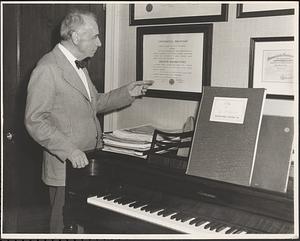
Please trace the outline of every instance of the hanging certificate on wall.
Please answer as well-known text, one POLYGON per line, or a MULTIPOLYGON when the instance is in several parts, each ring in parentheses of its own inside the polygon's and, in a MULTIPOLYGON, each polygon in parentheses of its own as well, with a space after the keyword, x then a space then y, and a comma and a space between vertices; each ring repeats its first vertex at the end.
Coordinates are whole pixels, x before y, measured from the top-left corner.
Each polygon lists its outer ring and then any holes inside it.
POLYGON ((258 88, 265 88, 267 91, 267 98, 280 99, 293 99, 295 83, 294 72, 295 62, 294 37, 267 37, 263 38, 251 38, 250 43, 250 54, 249 83, 249 87, 258 88))
POLYGON ((161 24, 184 23, 209 22, 219 22, 228 20, 228 4, 214 3, 183 3, 185 2, 168 4, 166 3, 150 3, 152 2, 146 4, 142 3, 134 4, 129 4, 130 25, 138 25, 161 24))
POLYGON ((297 7, 294 2, 284 1, 286 2, 274 1, 270 1, 268 2, 258 2, 252 3, 254 2, 239 4, 237 4, 237 10, 236 14, 237 18, 243 18, 262 17, 276 16, 289 15, 293 15, 295 11, 294 9, 297 7))
POLYGON ((137 29, 137 80, 154 80, 154 84, 148 89, 146 96, 155 97, 194 100, 199 100, 202 92, 202 85, 210 86, 211 53, 212 25, 208 25, 185 25, 173 26, 143 27, 137 29))

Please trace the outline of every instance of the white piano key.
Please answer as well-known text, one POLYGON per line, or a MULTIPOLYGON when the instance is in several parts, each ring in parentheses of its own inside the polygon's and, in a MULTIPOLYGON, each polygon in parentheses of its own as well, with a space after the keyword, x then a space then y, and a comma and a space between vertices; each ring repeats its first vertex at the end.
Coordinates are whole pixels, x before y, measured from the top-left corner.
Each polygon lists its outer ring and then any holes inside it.
POLYGON ((189 222, 196 218, 192 218, 183 222, 179 220, 171 219, 171 215, 172 216, 178 212, 175 212, 164 217, 161 215, 157 215, 157 213, 165 209, 162 209, 152 213, 140 209, 149 204, 146 204, 138 208, 130 207, 128 206, 136 201, 134 201, 125 205, 113 202, 115 200, 109 200, 111 201, 106 200, 101 197, 94 196, 87 199, 87 203, 119 213, 135 218, 139 219, 158 225, 174 230, 185 233, 194 234, 225 234, 226 231, 230 229, 230 227, 226 228, 219 232, 217 232, 214 230, 210 230, 209 228, 205 229, 205 225, 211 223, 208 221, 198 226, 194 224, 189 224, 189 222))

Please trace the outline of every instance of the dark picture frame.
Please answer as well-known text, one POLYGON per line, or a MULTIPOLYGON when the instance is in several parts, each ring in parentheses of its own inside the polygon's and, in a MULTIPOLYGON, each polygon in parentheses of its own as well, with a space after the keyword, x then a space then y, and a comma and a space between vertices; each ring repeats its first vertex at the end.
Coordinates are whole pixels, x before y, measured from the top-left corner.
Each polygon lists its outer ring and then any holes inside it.
MULTIPOLYGON (((144 47, 144 40, 145 36, 152 35, 165 36, 175 34, 182 34, 199 33, 203 34, 203 45, 198 47, 202 49, 203 53, 201 62, 202 66, 198 66, 202 68, 201 79, 201 85, 200 89, 195 89, 195 91, 177 91, 162 89, 153 89, 149 88, 146 94, 146 97, 153 97, 174 99, 191 100, 195 100, 199 101, 201 99, 203 86, 210 86, 211 82, 211 70, 212 50, 212 46, 213 24, 194 24, 192 25, 173 25, 163 26, 141 27, 137 27, 137 37, 136 60, 136 80, 140 80, 145 79, 143 74, 144 70, 144 55, 143 51, 144 47)), ((189 85, 189 89, 194 87, 189 85)))
POLYGON ((271 10, 253 11, 245 11, 244 8, 244 4, 237 4, 236 18, 242 18, 261 17, 275 16, 290 15, 294 15, 294 9, 283 9, 271 10))
POLYGON ((296 81, 291 69, 291 64, 293 64, 292 69, 294 66, 294 55, 290 53, 295 53, 291 43, 295 40, 293 36, 282 36, 280 37, 269 37, 251 38, 250 41, 249 66, 249 80, 248 87, 253 88, 262 87, 267 89, 267 93, 266 98, 275 99, 294 100, 294 95, 289 91, 293 85, 293 81, 296 81), (290 49, 286 47, 280 46, 280 42, 281 43, 291 44, 290 49), (264 74, 267 68, 271 68, 268 71, 269 74, 264 74), (280 91, 284 92, 286 93, 277 93, 280 91), (259 78, 255 77, 259 75, 259 78), (289 79, 293 79, 290 82, 289 79), (266 78, 264 77, 270 75, 266 78), (261 44, 265 43, 265 45, 261 44), (274 78, 272 81, 272 77, 274 78))
POLYGON ((140 25, 149 25, 160 24, 187 23, 208 22, 219 22, 228 21, 228 12, 229 4, 225 4, 217 3, 215 4, 219 4, 221 8, 221 12, 214 15, 185 16, 181 17, 172 17, 152 18, 136 19, 135 16, 135 4, 129 4, 129 25, 133 26, 140 25))

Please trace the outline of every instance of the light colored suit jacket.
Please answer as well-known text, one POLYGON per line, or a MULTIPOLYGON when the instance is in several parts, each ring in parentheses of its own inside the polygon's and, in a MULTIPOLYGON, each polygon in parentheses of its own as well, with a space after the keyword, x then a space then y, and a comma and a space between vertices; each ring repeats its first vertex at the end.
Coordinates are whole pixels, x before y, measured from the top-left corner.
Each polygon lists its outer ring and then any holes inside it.
POLYGON ((99 112, 108 112, 123 107, 132 103, 134 99, 129 93, 126 87, 122 87, 114 90, 108 93, 98 93, 91 80, 86 69, 83 69, 87 79, 91 96, 91 101, 89 100, 87 92, 79 76, 71 64, 57 46, 52 51, 48 53, 39 61, 30 78, 28 89, 25 117, 25 124, 28 131, 35 141, 44 147, 44 157, 42 169, 42 179, 46 184, 56 186, 65 186, 65 161, 75 149, 79 149, 83 151, 101 147, 102 143, 101 139, 102 131, 96 115, 99 112))

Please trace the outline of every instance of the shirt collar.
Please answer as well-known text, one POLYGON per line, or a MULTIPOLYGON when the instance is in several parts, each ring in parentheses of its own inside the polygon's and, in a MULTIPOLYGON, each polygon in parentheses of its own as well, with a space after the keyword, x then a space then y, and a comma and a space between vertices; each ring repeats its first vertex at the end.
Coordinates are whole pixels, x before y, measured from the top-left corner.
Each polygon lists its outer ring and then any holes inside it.
POLYGON ((68 60, 77 71, 77 68, 75 62, 77 60, 70 51, 66 48, 60 43, 58 45, 59 48, 68 60))

